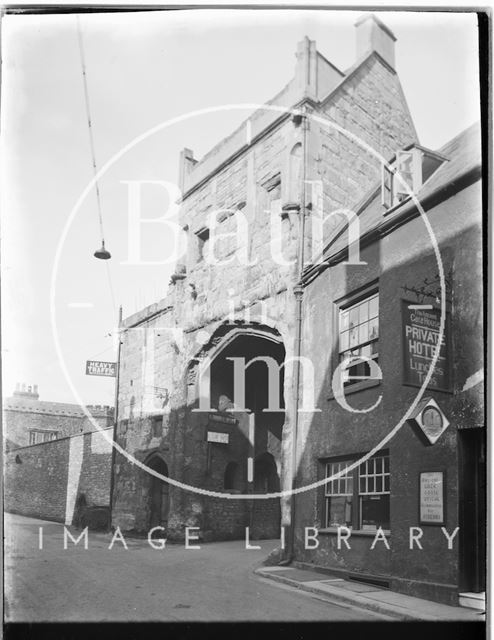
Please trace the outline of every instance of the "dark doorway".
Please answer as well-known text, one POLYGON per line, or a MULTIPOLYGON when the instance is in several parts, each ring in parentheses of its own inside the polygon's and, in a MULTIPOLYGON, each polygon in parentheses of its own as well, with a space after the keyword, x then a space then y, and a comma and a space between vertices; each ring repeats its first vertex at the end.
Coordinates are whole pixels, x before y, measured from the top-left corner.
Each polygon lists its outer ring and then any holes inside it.
MULTIPOLYGON (((169 484, 153 475, 150 475, 149 508, 149 528, 161 526, 166 530, 167 526, 169 507, 169 484)), ((147 464, 148 467, 168 478, 168 467, 162 458, 158 456, 154 456, 147 464)))
MULTIPOLYGON (((268 498, 253 500, 251 518, 251 533, 253 539, 274 539, 280 537, 281 513, 280 498, 268 498)), ((266 452, 257 457, 254 462, 254 493, 259 494, 266 493, 268 494, 280 492, 280 482, 276 464, 274 457, 270 454, 266 452)))
POLYGON ((472 428, 459 430, 460 460, 460 506, 459 510, 460 542, 460 591, 478 593, 485 591, 486 565, 486 540, 485 536, 486 520, 486 482, 485 441, 484 428, 472 428))
POLYGON ((270 453, 264 453, 256 458, 254 465, 254 493, 272 493, 279 492, 280 488, 280 484, 275 459, 270 453))
MULTIPOLYGON (((210 368, 210 383, 211 407, 216 408, 219 416, 228 416, 228 412, 233 412, 236 420, 236 425, 221 427, 229 436, 228 444, 221 449, 213 443, 211 449, 210 473, 212 481, 217 482, 219 468, 223 477, 221 481, 225 491, 242 493, 269 494, 280 492, 278 468, 282 457, 282 441, 285 418, 285 400, 284 393, 285 371, 283 365, 286 355, 284 346, 277 335, 257 335, 254 329, 247 329, 229 341, 213 359, 210 368), (241 381, 244 395, 240 396, 235 384, 238 371, 233 363, 240 363, 244 373, 241 381)), ((279 537, 281 526, 281 506, 279 497, 265 498, 259 497, 248 502, 245 525, 250 527, 250 539, 270 539, 279 537)), ((218 422, 212 421, 208 427, 212 431, 219 430, 218 422)))

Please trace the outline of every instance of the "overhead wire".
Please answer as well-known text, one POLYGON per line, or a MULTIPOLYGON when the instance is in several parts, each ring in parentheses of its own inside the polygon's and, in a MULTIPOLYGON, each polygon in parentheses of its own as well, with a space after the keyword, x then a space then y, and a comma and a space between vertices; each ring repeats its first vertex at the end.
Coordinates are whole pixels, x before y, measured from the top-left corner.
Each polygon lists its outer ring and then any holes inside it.
MULTIPOLYGON (((99 226, 103 247, 104 245, 104 231, 100 191, 99 187, 95 148, 89 97, 87 77, 87 70, 84 51, 84 45, 80 20, 79 16, 76 15, 77 31, 83 80, 84 93, 85 99, 86 114, 88 125, 92 166, 93 168, 99 226)), ((117 309, 110 269, 108 262, 106 265, 106 271, 113 309, 115 313, 117 309)))

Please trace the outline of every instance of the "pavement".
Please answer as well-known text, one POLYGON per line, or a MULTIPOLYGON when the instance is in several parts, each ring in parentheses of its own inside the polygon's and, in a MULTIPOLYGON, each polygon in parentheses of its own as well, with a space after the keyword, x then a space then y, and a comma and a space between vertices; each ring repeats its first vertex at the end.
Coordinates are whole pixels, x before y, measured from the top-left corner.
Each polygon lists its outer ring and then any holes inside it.
POLYGON ((256 568, 255 573, 265 579, 271 580, 279 584, 289 585, 302 591, 328 597, 334 601, 345 603, 384 615, 396 620, 409 621, 444 621, 481 622, 485 620, 485 613, 476 610, 442 604, 406 595, 371 585, 351 581, 310 570, 291 567, 270 566, 256 568))

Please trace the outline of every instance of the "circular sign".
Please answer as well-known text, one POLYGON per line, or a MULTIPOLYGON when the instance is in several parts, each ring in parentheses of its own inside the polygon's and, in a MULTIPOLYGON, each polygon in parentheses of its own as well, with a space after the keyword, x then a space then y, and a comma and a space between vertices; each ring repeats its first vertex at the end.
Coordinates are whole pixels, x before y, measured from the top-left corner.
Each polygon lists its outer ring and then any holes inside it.
POLYGON ((432 406, 427 406, 424 410, 421 415, 423 426, 426 431, 428 436, 432 438, 436 438, 441 434, 443 426, 443 417, 440 411, 436 407, 432 406))

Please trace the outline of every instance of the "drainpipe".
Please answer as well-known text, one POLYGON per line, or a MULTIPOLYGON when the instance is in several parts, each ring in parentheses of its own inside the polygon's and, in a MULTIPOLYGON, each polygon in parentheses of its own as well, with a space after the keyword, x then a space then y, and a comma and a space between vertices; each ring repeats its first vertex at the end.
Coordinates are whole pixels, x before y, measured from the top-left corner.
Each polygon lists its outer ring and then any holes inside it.
POLYGON ((306 180, 308 157, 307 141, 308 137, 308 130, 307 107, 303 105, 301 125, 303 129, 303 159, 300 192, 301 196, 299 220, 299 241, 297 261, 297 283, 294 288, 295 302, 295 366, 294 375, 295 397, 295 410, 293 419, 291 461, 292 465, 290 504, 290 524, 288 540, 288 546, 284 559, 281 564, 288 564, 292 562, 294 557, 295 523, 295 508, 296 504, 294 492, 296 486, 297 464, 297 447, 300 395, 300 364, 303 316, 302 312, 303 288, 300 283, 304 268, 305 250, 306 189, 306 180))
MULTIPOLYGON (((122 306, 119 307, 118 328, 118 347, 117 352, 116 375, 115 388, 114 411, 113 443, 116 443, 117 439, 118 411, 119 386, 120 372, 121 344, 122 309, 122 306)), ((114 498, 114 480, 115 468, 116 450, 115 446, 112 446, 111 468, 110 487, 110 530, 112 525, 113 506, 114 498)))

